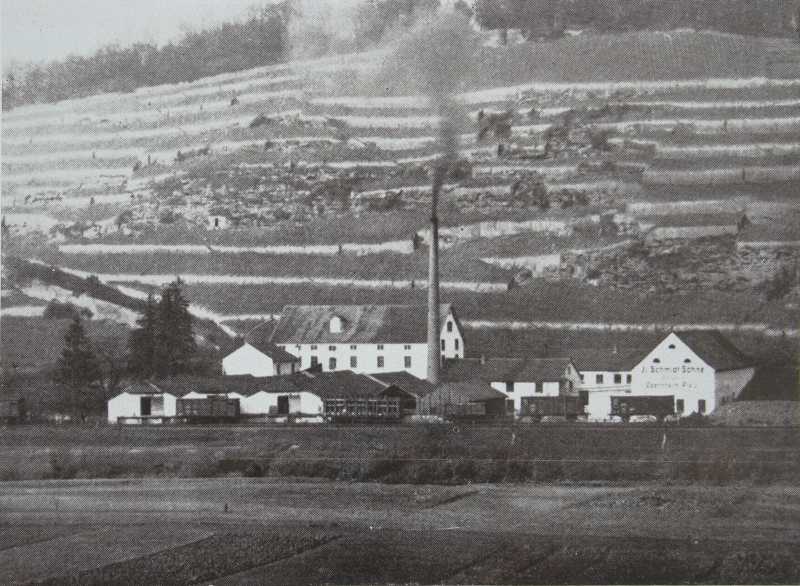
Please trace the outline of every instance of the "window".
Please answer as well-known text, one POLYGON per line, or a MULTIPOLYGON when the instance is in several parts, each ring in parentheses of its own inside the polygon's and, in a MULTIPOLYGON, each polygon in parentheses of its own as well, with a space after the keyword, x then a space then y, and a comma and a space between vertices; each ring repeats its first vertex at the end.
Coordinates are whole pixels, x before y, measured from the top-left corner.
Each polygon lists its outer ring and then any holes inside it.
POLYGON ((328 364, 329 370, 333 371, 336 370, 337 364, 337 360, 334 356, 329 358, 329 362, 328 364))
POLYGON ((378 356, 377 359, 377 368, 384 368, 384 357, 382 356, 378 356))
POLYGON ((614 383, 617 384, 621 384, 622 382, 622 374, 620 373, 616 373, 614 376, 614 383))
POLYGON ((686 364, 690 364, 691 363, 691 359, 687 358, 682 361, 686 364))
POLYGON ((448 333, 452 333, 453 331, 453 323, 452 321, 448 321, 446 327, 448 333))
POLYGON ((317 350, 317 345, 311 345, 310 349, 313 350, 317 350))
POLYGON ((633 383, 632 382, 632 376, 631 374, 627 374, 626 378, 626 382, 629 384, 633 383))
POLYGON ((585 383, 585 376, 584 374, 580 374, 579 376, 582 384, 585 383))
POLYGON ((338 348, 334 345, 328 347, 329 351, 336 351, 337 349, 338 348))
POLYGON ((350 348, 350 350, 357 350, 357 345, 351 345, 350 348))
POLYGON ((442 339, 441 342, 441 347, 442 351, 445 351, 446 349, 446 343, 444 339, 442 339))
POLYGON ((353 368, 357 368, 358 361, 356 356, 351 356, 350 359, 350 367, 353 368))
POLYGON ((673 350, 677 347, 673 344, 671 344, 667 347, 671 350, 673 350))
POLYGON ((332 333, 341 333, 342 329, 343 320, 337 316, 331 318, 329 325, 329 331, 332 333))
POLYGON ((460 343, 459 339, 455 339, 455 349, 457 352, 460 348, 460 343))
POLYGON ((505 389, 507 393, 512 393, 514 390, 514 382, 510 381, 506 382, 505 383, 505 389))
POLYGON ((532 383, 534 388, 534 392, 538 394, 540 394, 544 392, 544 383, 532 383))
POLYGON ((653 363, 660 364, 661 362, 659 358, 655 358, 654 360, 653 358, 653 363))
POLYGON ((311 356, 310 359, 310 364, 312 368, 316 367, 319 363, 318 357, 316 356, 311 356))
POLYGON ((404 350, 411 350, 411 345, 404 345, 404 350))
POLYGON ((412 358, 409 356, 405 356, 404 359, 404 368, 411 368, 412 366, 412 358))
POLYGON ((682 399, 677 399, 676 402, 676 412, 679 413, 683 413, 684 411, 684 400, 682 399))
POLYGON ((602 374, 597 374, 595 378, 596 380, 596 384, 603 384, 604 382, 604 375, 602 374))
POLYGON ((698 400, 698 413, 701 414, 705 414, 706 412, 706 401, 701 399, 702 400, 698 400))

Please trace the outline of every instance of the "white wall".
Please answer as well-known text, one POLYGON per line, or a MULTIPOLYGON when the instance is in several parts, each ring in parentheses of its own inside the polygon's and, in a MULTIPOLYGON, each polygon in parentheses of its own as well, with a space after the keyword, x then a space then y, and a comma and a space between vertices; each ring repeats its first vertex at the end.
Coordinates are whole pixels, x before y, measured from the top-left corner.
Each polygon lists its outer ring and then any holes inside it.
POLYGON ((289 404, 289 409, 291 414, 320 415, 323 411, 323 402, 321 398, 314 394, 308 392, 290 393, 268 393, 263 391, 241 399, 240 404, 242 414, 253 415, 264 415, 269 414, 271 408, 277 409, 279 397, 288 395, 290 397, 289 404))
POLYGON ((715 371, 687 346, 672 332, 633 369, 632 395, 657 396, 674 395, 676 402, 681 398, 684 402, 683 416, 698 411, 698 400, 705 400, 706 404, 705 414, 711 413, 716 407, 715 392, 715 371))
POLYGON ((222 362, 223 374, 228 375, 251 375, 257 377, 268 377, 289 374, 293 372, 291 368, 291 363, 275 362, 268 356, 258 350, 246 342, 243 346, 223 358, 222 362))
POLYGON ((598 391, 616 391, 622 393, 631 390, 631 383, 627 382, 629 376, 633 377, 631 371, 592 371, 582 370, 580 374, 583 375, 583 380, 580 384, 580 389, 591 392, 598 391), (615 383, 615 375, 621 375, 621 383, 615 383), (597 382, 597 375, 602 375, 603 379, 602 383, 597 382))
POLYGON ((176 397, 168 393, 157 395, 138 395, 126 393, 122 393, 108 401, 107 407, 108 415, 108 421, 111 423, 116 423, 119 417, 141 417, 141 397, 151 397, 151 416, 155 417, 159 416, 170 417, 175 416, 176 412, 176 397))
POLYGON ((505 394, 509 399, 513 399, 515 413, 519 414, 521 410, 521 399, 524 397, 543 396, 541 394, 537 395, 535 382, 516 382, 515 380, 512 392, 508 392, 506 386, 506 382, 495 382, 489 383, 493 388, 505 394))

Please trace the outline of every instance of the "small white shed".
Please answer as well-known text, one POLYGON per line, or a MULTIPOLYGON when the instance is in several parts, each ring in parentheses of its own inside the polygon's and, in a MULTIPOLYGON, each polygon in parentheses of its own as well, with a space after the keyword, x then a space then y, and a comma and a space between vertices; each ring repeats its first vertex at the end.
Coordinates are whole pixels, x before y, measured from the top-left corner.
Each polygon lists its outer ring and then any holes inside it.
POLYGON ((165 418, 174 417, 176 413, 176 396, 170 393, 165 392, 153 383, 147 382, 137 382, 125 388, 121 393, 109 400, 107 406, 109 423, 126 423, 130 424, 153 423, 163 423, 165 418))

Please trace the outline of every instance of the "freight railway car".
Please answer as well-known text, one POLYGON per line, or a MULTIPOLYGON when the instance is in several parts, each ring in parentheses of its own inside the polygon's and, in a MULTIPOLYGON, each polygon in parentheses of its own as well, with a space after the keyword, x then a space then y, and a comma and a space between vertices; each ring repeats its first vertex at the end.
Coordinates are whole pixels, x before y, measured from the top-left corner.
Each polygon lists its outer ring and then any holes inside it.
POLYGON ((17 399, 0 399, 0 423, 18 423, 24 420, 26 413, 24 399, 19 398, 17 399))
POLYGON ((176 400, 176 413, 175 420, 180 422, 191 423, 230 422, 237 420, 240 416, 240 409, 239 400, 221 396, 211 395, 204 398, 181 398, 176 400))
POLYGON ((333 423, 395 423, 400 421, 402 413, 399 399, 388 398, 384 399, 339 399, 333 398, 324 400, 324 416, 326 421, 333 423))
POLYGON ((585 399, 579 396, 545 396, 543 397, 523 397, 521 400, 521 415, 530 418, 535 421, 540 421, 545 417, 554 417, 565 418, 568 420, 575 420, 585 415, 585 399))
POLYGON ((672 416, 675 414, 674 405, 674 396, 671 395, 667 396, 611 396, 611 416, 619 417, 625 422, 629 421, 631 417, 638 416, 646 416, 655 417, 658 421, 662 421, 668 416, 672 416))

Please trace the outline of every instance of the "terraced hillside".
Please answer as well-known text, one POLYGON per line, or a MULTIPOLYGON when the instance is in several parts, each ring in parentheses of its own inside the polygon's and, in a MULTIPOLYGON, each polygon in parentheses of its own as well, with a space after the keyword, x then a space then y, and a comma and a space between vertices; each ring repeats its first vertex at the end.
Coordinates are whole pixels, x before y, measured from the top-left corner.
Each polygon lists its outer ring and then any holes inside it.
MULTIPOLYGON (((798 318, 797 264, 800 259, 800 72, 789 66, 800 50, 788 41, 755 41, 732 36, 673 32, 564 40, 550 70, 531 59, 555 48, 546 44, 485 54, 456 102, 461 161, 450 170, 444 190, 443 273, 445 295, 462 296, 471 320, 566 321, 665 323, 697 318, 684 310, 692 306, 710 323, 756 323, 796 333, 798 318), (620 56, 617 79, 609 80, 609 68, 590 69, 584 61, 591 51, 620 56), (729 298, 740 311, 716 307, 713 298, 729 298)), ((49 241, 13 240, 10 251, 116 284, 137 295, 180 274, 190 284, 193 301, 219 318, 273 314, 290 290, 314 300, 371 302, 399 289, 414 297, 424 285, 431 167, 438 155, 436 109, 426 97, 407 93, 413 84, 380 85, 400 70, 391 49, 217 76, 191 83, 21 108, 3 115, 2 198, 5 222, 12 234, 46 230, 49 241)))

